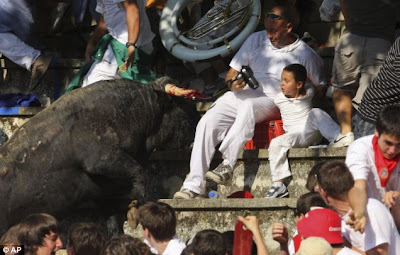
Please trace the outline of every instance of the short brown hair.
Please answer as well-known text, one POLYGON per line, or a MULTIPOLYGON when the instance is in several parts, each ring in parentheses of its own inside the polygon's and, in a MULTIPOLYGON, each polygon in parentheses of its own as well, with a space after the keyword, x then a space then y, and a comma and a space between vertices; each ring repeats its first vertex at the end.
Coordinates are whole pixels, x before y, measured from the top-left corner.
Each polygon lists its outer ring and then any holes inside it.
POLYGON ((176 232, 176 217, 174 209, 166 203, 158 202, 147 202, 142 206, 138 209, 139 218, 139 222, 145 230, 147 228, 154 238, 159 241, 166 241, 172 239, 176 232))
POLYGON ((152 254, 149 247, 139 239, 126 235, 122 235, 114 237, 108 241, 102 253, 100 254, 105 255, 122 255, 120 254, 129 255, 152 255, 152 254))
POLYGON ((26 254, 34 254, 38 247, 43 246, 44 238, 52 232, 59 234, 59 225, 56 219, 51 215, 43 213, 38 214, 34 214, 30 215, 21 221, 19 225, 19 230, 18 239, 24 246, 26 254))
POLYGON ((90 254, 96 255, 100 254, 104 246, 107 241, 107 234, 105 229, 101 226, 97 224, 93 223, 75 223, 71 228, 68 235, 68 246, 73 248, 75 252, 75 255, 92 255, 90 254))
POLYGON ((347 195, 349 191, 354 185, 354 180, 352 175, 345 163, 341 161, 335 160, 333 161, 329 161, 322 165, 316 175, 316 178, 319 186, 330 196, 336 199, 342 199, 347 195))

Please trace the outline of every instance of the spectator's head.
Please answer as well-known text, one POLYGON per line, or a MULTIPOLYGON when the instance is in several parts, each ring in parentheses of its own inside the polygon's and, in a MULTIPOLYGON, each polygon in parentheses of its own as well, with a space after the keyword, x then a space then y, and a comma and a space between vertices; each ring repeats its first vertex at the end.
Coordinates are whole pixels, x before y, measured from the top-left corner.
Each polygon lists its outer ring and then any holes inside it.
POLYGON ((296 255, 332 255, 333 253, 333 249, 329 243, 324 239, 320 237, 310 237, 306 239, 301 241, 300 247, 296 255))
POLYGON ((316 191, 317 193, 318 189, 318 185, 315 177, 320 168, 325 162, 326 161, 323 161, 316 163, 312 168, 308 174, 306 185, 307 190, 308 190, 311 192, 316 191))
POLYGON ((26 254, 49 255, 53 254, 60 249, 63 245, 59 235, 59 226, 57 220, 52 216, 48 214, 42 213, 40 214, 33 214, 27 217, 20 222, 19 232, 18 239, 24 246, 26 254))
POLYGON ((318 183, 320 195, 324 198, 325 202, 329 205, 329 201, 327 199, 328 196, 338 200, 342 200, 343 201, 347 200, 347 196, 349 191, 354 185, 354 180, 352 175, 347 167, 344 162, 335 160, 336 161, 330 161, 323 164, 317 173, 316 178, 318 183))
POLYGON ((379 148, 382 152, 385 158, 392 159, 400 154, 400 105, 391 105, 385 107, 379 112, 376 123, 376 129, 375 134, 378 138, 378 144, 379 148))
POLYGON ((271 43, 274 47, 281 48, 285 46, 290 44, 293 40, 293 35, 291 35, 292 30, 297 26, 298 21, 298 17, 296 11, 294 7, 290 5, 285 6, 276 6, 269 10, 265 16, 264 23, 265 28, 267 32, 267 35, 271 43))
POLYGON ((174 236, 176 232, 176 217, 175 212, 173 208, 167 204, 160 202, 148 202, 139 208, 138 213, 139 222, 142 226, 144 231, 145 237, 150 243, 151 236, 156 241, 162 242, 171 240, 174 236))
POLYGON ((19 224, 12 226, 5 234, 4 232, 3 236, 1 236, 0 240, 0 244, 5 245, 16 245, 21 244, 19 240, 18 241, 19 229, 19 224))
POLYGON ((312 207, 321 207, 326 208, 327 206, 326 204, 320 195, 316 192, 310 192, 302 195, 298 198, 295 213, 296 221, 301 219, 310 211, 312 207))
POLYGON ((307 72, 304 66, 300 64, 290 64, 283 69, 281 76, 281 90, 284 95, 289 98, 295 98, 299 96, 299 95, 303 95, 305 94, 305 90, 304 86, 307 79, 307 72))
POLYGON ((227 251, 226 246, 226 244, 223 236, 220 232, 213 230, 204 230, 199 232, 195 235, 195 236, 191 244, 192 248, 193 255, 225 255, 227 251))
POLYGON ((107 242, 103 251, 101 254, 104 255, 122 255, 120 254, 127 255, 152 255, 152 254, 149 247, 139 239, 138 238, 134 238, 130 236, 125 235, 122 235, 114 237, 107 242))
POLYGON ((72 226, 70 230, 68 235, 67 252, 68 255, 98 255, 102 250, 104 246, 107 241, 107 234, 105 229, 99 225, 94 223, 77 223, 72 226))
POLYGON ((312 236, 317 237, 322 237, 332 245, 341 245, 343 242, 341 228, 341 219, 339 215, 335 212, 326 208, 322 208, 309 211, 304 218, 297 222, 297 229, 299 233, 302 237, 307 238, 312 236))

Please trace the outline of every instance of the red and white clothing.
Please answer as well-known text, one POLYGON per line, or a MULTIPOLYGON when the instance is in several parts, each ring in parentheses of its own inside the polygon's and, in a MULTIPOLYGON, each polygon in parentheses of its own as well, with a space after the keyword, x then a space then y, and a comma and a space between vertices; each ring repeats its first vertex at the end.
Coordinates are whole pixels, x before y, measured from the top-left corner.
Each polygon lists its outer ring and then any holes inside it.
POLYGON ((362 179, 367 181, 367 190, 369 198, 374 198, 381 201, 385 192, 391 190, 400 191, 400 161, 391 173, 387 184, 385 188, 382 187, 380 181, 375 163, 375 156, 372 141, 374 135, 370 135, 358 139, 353 142, 349 147, 347 151, 346 160, 346 164, 349 168, 355 180, 362 179))

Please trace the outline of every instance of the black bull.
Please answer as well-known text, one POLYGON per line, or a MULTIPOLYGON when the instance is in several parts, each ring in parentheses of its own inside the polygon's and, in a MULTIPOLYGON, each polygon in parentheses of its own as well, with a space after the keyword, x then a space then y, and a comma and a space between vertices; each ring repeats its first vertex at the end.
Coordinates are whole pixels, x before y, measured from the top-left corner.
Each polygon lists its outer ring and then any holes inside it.
POLYGON ((103 81, 84 88, 73 91, 59 99, 50 106, 32 118, 14 133, 12 137, 0 150, 0 234, 29 214, 40 212, 46 212, 61 218, 75 209, 95 204, 99 201, 106 200, 108 209, 121 206, 126 209, 131 199, 143 199, 143 165, 153 149, 181 149, 189 146, 192 141, 199 116, 192 104, 184 99, 172 97, 163 92, 167 78, 161 78, 152 84, 144 85, 127 80, 103 81))

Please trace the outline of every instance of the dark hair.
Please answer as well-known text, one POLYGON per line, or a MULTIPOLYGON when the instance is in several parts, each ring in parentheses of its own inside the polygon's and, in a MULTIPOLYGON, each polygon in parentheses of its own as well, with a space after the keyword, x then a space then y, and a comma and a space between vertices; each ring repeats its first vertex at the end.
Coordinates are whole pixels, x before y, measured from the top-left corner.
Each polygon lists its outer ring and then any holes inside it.
POLYGON ((90 254, 96 255, 100 254, 107 240, 107 234, 105 229, 101 226, 97 224, 93 223, 75 223, 71 228, 68 234, 68 245, 74 249, 75 255, 92 255, 90 254))
POLYGON ((304 87, 307 77, 307 71, 305 67, 303 65, 299 64, 289 64, 291 65, 287 65, 283 70, 287 71, 292 73, 294 77, 296 82, 302 82, 304 87))
POLYGON ((310 211, 310 208, 315 206, 327 208, 328 207, 320 195, 316 192, 310 192, 300 196, 297 201, 295 216, 299 216, 301 214, 305 214, 310 211))
POLYGON ((395 136, 395 137, 400 138, 400 105, 391 105, 384 107, 378 114, 376 124, 376 131, 377 129, 379 135, 383 134, 383 133, 395 136))
POLYGON ((139 221, 143 228, 148 229, 151 234, 156 240, 161 241, 166 241, 172 239, 176 232, 176 217, 174 209, 166 203, 158 202, 148 202, 141 206, 138 211, 138 215, 139 221))
POLYGON ((347 195, 349 191, 354 185, 354 181, 353 177, 345 163, 341 161, 335 160, 333 161, 329 161, 323 164, 316 175, 318 184, 322 189, 324 189, 327 194, 333 198, 343 200, 347 195))
POLYGON ((21 221, 19 225, 19 230, 18 239, 24 246, 26 254, 35 253, 38 247, 42 246, 45 236, 50 234, 52 232, 58 234, 59 232, 59 225, 56 219, 52 216, 44 213, 34 214, 30 215, 21 221))
POLYGON ((314 190, 314 188, 317 183, 316 179, 315 177, 320 168, 326 161, 322 161, 317 163, 313 166, 308 174, 308 175, 305 187, 307 187, 305 188, 311 192, 315 191, 314 190))
POLYGON ((181 255, 192 255, 193 252, 192 245, 190 244, 188 245, 182 250, 181 255))
POLYGON ((295 7, 291 5, 287 4, 283 4, 281 5, 276 5, 271 8, 270 7, 269 13, 272 9, 276 8, 281 10, 281 16, 285 19, 290 23, 291 23, 293 28, 297 28, 299 24, 299 15, 295 7))
POLYGON ((226 244, 223 235, 219 232, 215 230, 205 230, 198 232, 195 236, 192 243, 192 250, 194 255, 225 255, 226 251, 227 251, 226 246, 226 244))
POLYGON ((105 255, 152 255, 152 254, 149 247, 139 239, 138 238, 134 238, 130 236, 125 235, 122 235, 114 237, 108 241, 102 253, 100 254, 105 255))

